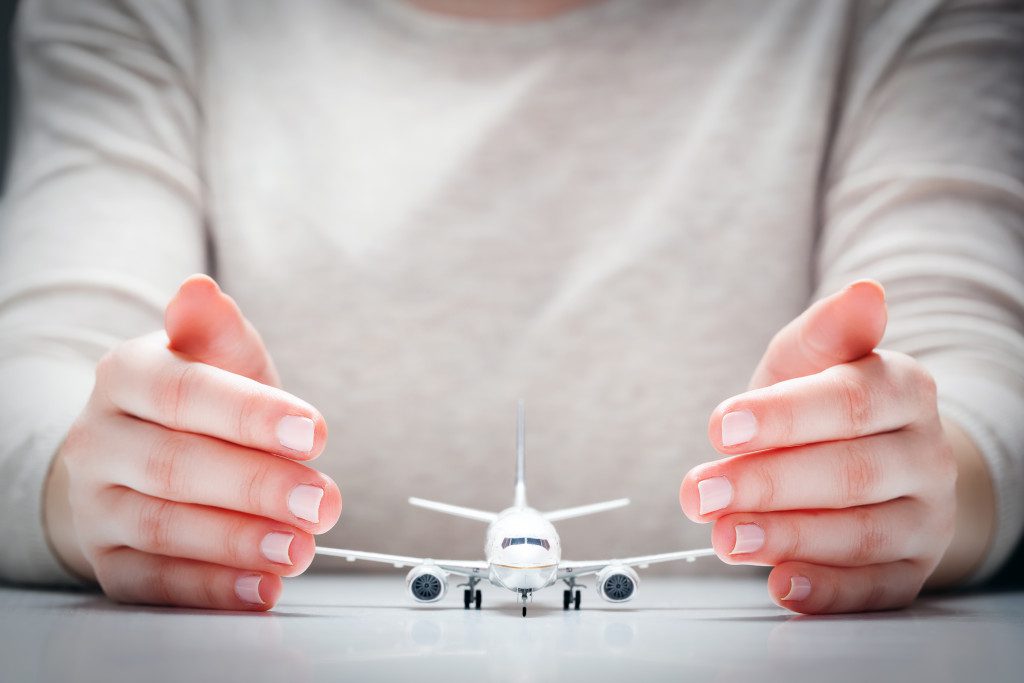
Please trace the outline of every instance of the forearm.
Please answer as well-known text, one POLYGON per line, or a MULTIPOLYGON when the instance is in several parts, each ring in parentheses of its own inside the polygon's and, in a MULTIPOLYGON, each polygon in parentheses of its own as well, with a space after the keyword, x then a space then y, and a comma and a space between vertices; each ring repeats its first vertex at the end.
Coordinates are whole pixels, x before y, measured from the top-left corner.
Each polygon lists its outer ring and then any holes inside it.
POLYGON ((957 423, 949 419, 943 419, 943 427, 957 463, 956 504, 954 537, 938 566, 929 578, 927 586, 931 588, 951 587, 963 583, 977 570, 989 550, 995 523, 994 489, 989 469, 980 451, 957 423))

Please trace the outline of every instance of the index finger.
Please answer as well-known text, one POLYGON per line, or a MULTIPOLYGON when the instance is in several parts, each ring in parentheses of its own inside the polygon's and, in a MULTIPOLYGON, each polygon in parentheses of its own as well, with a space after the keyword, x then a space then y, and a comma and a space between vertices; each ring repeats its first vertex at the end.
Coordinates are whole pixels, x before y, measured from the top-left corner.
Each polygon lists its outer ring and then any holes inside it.
POLYGON ((924 417, 935 406, 935 382, 912 358, 896 352, 876 351, 854 362, 833 366, 814 375, 784 381, 768 387, 747 392, 726 400, 713 411, 709 423, 708 437, 715 449, 724 454, 738 454, 818 442, 847 439, 895 430, 909 425, 924 417))
POLYGON ((103 397, 117 410, 175 430, 201 434, 297 460, 311 460, 321 453, 326 443, 327 427, 324 418, 312 405, 282 390, 206 364, 188 360, 168 349, 158 334, 125 343, 113 353, 103 359, 97 369, 97 384, 103 387, 103 397))

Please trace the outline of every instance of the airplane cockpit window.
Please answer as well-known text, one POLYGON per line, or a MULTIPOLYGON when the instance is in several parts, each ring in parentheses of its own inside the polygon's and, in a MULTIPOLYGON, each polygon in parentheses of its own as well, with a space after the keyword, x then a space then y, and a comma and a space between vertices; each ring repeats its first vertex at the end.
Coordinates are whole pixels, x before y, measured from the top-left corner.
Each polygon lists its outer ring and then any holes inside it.
POLYGON ((513 537, 511 538, 504 538, 501 545, 502 548, 506 548, 511 545, 520 545, 527 544, 540 546, 546 549, 550 549, 550 544, 548 540, 535 538, 521 537, 513 537))

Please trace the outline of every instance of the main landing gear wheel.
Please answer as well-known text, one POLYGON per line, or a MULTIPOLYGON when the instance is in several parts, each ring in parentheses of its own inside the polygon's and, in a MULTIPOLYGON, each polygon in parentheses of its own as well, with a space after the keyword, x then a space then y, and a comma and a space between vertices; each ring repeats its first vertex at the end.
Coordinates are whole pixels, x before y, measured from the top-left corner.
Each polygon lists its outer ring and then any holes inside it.
POLYGON ((457 584, 460 586, 466 586, 463 596, 464 605, 464 609, 469 609, 473 604, 478 611, 481 607, 482 597, 481 591, 474 588, 481 579, 478 577, 469 577, 467 583, 457 584))
POLYGON ((563 610, 569 610, 571 604, 575 610, 580 610, 581 598, 581 593, 580 588, 585 588, 585 586, 577 585, 575 576, 571 576, 563 579, 567 587, 563 592, 563 610))

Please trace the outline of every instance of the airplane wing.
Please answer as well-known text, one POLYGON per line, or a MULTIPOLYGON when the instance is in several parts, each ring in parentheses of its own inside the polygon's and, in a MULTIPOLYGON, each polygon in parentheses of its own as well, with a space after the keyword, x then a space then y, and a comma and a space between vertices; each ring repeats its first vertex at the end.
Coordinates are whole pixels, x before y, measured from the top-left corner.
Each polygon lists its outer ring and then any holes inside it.
POLYGON ((474 576, 486 574, 488 567, 485 561, 439 560, 344 549, 317 547, 315 553, 321 555, 332 556, 345 558, 349 562, 360 560, 390 564, 396 568, 417 566, 423 564, 431 564, 449 573, 464 576, 474 576))
POLYGON ((691 562, 699 557, 716 555, 713 548, 698 549, 616 559, 588 561, 564 561, 559 564, 558 571, 558 578, 578 577, 597 573, 609 566, 618 565, 645 568, 650 564, 673 561, 684 560, 691 562))

